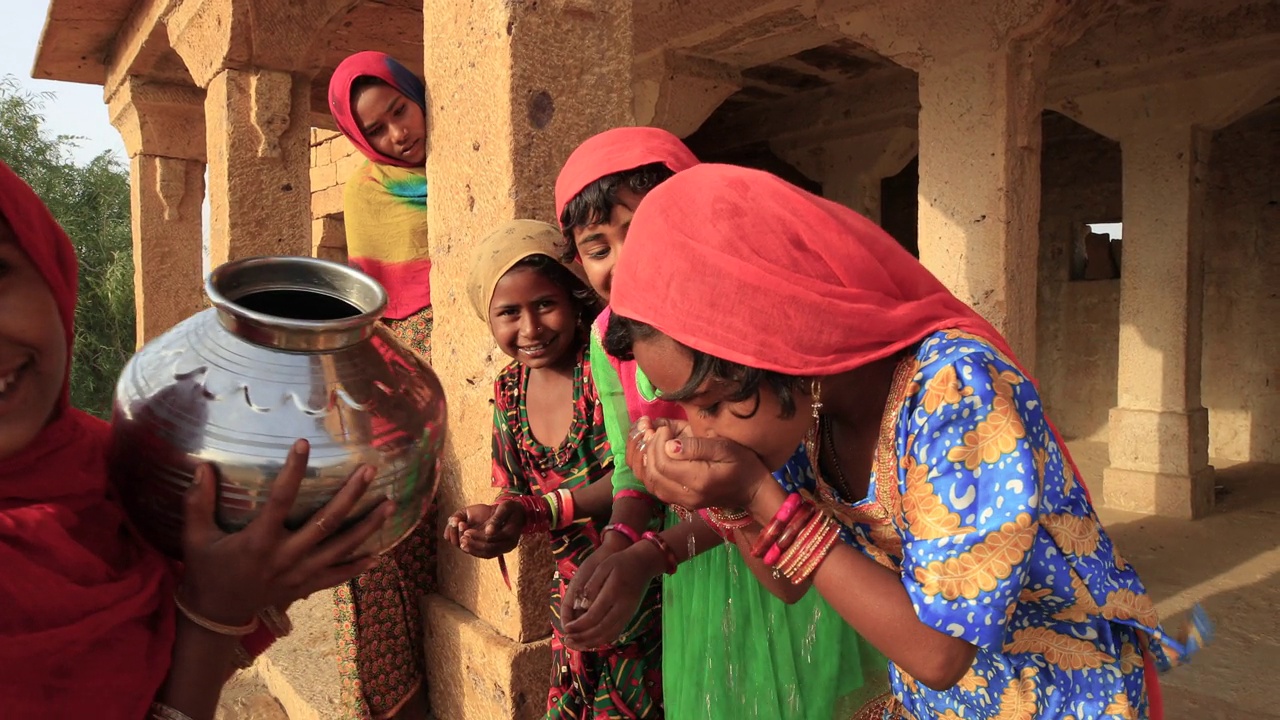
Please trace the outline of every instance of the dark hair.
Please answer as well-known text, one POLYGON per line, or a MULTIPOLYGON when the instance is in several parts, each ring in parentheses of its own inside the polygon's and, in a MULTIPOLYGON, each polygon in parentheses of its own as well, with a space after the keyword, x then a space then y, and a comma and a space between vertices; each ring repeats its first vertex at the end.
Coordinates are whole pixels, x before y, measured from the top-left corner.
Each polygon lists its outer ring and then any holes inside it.
POLYGON ((382 79, 371 75, 361 75, 354 79, 351 84, 349 101, 353 109, 359 95, 368 88, 380 86, 392 87, 389 83, 382 79))
MULTIPOLYGON (((722 400, 736 404, 754 398, 755 406, 749 413, 737 415, 743 419, 755 416, 759 407, 761 387, 768 386, 778 398, 782 418, 790 418, 796 413, 796 396, 804 391, 806 379, 781 373, 755 368, 725 360, 691 348, 673 340, 680 347, 690 353, 693 363, 690 376, 683 387, 673 393, 663 395, 663 399, 672 402, 682 402, 695 394, 701 386, 709 381, 724 386, 728 391, 722 400)), ((610 317, 603 342, 604 349, 612 356, 622 360, 632 360, 634 342, 656 338, 661 333, 647 324, 615 314, 610 317)))
POLYGON ((572 262, 577 256, 577 250, 573 240, 573 231, 575 227, 597 224, 608 219, 617 203, 617 190, 625 187, 637 193, 646 193, 675 174, 665 164, 658 162, 605 176, 589 184, 568 201, 559 219, 564 232, 566 244, 561 257, 562 262, 572 262))
POLYGON ((528 268, 565 290, 576 307, 584 328, 588 328, 602 310, 600 299, 593 290, 558 260, 547 255, 539 253, 527 257, 514 264, 507 272, 518 269, 528 268))

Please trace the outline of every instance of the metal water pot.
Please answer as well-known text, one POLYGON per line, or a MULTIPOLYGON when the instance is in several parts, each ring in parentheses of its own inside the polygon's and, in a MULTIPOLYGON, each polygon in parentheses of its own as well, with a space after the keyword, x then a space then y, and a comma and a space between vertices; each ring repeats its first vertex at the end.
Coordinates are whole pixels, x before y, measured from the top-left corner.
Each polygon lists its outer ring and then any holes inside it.
POLYGON ((337 493, 350 472, 363 462, 377 465, 378 476, 345 525, 354 524, 385 497, 396 503, 394 515, 361 549, 379 553, 391 548, 420 523, 435 494, 446 427, 446 402, 435 372, 379 322, 387 301, 385 290, 375 280, 345 265, 304 257, 263 257, 230 262, 212 271, 204 286, 213 307, 196 314, 145 345, 127 364, 117 385, 112 425, 111 472, 115 488, 137 529, 166 554, 180 556, 184 496, 199 462, 210 461, 219 469, 217 523, 229 533, 244 528, 263 506, 291 445, 301 437, 311 442, 309 466, 287 524, 297 528, 337 493))

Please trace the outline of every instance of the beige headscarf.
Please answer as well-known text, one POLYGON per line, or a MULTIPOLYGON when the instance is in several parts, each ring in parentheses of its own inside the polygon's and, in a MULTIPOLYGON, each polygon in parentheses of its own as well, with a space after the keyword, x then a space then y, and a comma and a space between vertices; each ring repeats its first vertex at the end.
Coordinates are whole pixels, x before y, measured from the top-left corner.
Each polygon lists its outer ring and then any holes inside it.
MULTIPOLYGON (((521 261, 535 255, 545 255, 559 262, 564 236, 554 225, 532 220, 514 220, 504 224, 481 241, 477 246, 468 283, 468 297, 478 318, 488 323, 490 305, 496 285, 509 269, 521 261)), ((578 262, 564 265, 588 287, 587 280, 578 262)))

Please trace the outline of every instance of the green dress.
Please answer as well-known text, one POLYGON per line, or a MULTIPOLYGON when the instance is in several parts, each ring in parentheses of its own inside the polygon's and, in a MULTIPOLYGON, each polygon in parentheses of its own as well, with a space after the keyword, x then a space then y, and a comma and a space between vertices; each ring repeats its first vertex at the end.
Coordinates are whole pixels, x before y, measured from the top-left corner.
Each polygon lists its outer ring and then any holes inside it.
MULTIPOLYGON (((755 579, 736 546, 722 543, 681 564, 677 572, 663 579, 663 694, 666 717, 680 720, 702 717, 718 720, 786 719, 791 720, 848 720, 865 701, 887 690, 886 660, 848 625, 814 589, 798 602, 788 606, 755 579)), ((632 392, 650 390, 634 363, 623 363, 606 355, 600 342, 598 329, 592 333, 591 366, 604 414, 606 429, 614 456, 614 491, 644 488, 625 463, 625 449, 632 419, 622 383, 625 376, 637 384, 632 392)), ((784 471, 774 474, 783 484, 813 482, 807 459, 801 450, 784 471)), ((680 520, 669 510, 668 525, 680 520)))

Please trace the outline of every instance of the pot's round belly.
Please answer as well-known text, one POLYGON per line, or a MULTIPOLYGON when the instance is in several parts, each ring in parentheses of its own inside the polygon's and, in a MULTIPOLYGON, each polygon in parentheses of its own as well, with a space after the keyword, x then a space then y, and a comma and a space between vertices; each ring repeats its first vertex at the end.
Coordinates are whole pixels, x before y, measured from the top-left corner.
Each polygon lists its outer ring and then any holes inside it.
POLYGON ((347 522, 356 522, 386 497, 396 503, 396 512, 362 550, 382 552, 392 547, 420 522, 435 493, 446 426, 445 394, 432 370, 379 325, 370 339, 342 349, 311 353, 282 351, 247 342, 225 329, 210 309, 184 321, 143 348, 127 365, 117 387, 111 455, 113 483, 137 529, 160 549, 176 558, 180 553, 184 495, 198 463, 212 462, 219 471, 217 522, 227 532, 242 529, 261 511, 291 445, 301 437, 312 446, 307 472, 288 518, 289 527, 298 527, 337 493, 349 474, 363 462, 377 465, 378 476, 347 522))

